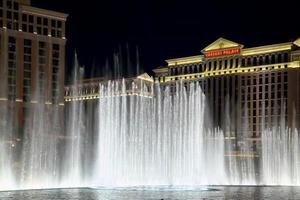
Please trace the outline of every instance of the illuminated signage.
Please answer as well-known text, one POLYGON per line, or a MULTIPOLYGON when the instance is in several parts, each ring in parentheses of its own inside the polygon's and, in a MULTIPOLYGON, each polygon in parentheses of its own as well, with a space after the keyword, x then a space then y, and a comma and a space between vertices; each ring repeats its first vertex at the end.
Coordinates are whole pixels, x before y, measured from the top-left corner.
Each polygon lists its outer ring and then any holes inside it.
POLYGON ((204 53, 205 58, 211 58, 216 57, 229 55, 238 54, 240 53, 240 48, 234 48, 230 49, 227 49, 217 50, 205 52, 204 53))

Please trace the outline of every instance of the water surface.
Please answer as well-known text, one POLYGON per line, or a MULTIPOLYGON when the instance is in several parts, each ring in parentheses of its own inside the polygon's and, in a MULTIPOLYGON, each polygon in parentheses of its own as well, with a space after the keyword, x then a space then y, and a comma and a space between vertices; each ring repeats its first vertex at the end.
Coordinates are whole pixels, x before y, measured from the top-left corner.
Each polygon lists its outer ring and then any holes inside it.
POLYGON ((0 199, 3 200, 76 200, 147 200, 204 200, 245 200, 252 199, 277 200, 286 199, 293 200, 300 199, 300 187, 215 187, 210 191, 206 191, 199 188, 193 189, 189 188, 185 190, 182 188, 168 189, 164 188, 160 189, 154 188, 145 190, 141 188, 117 189, 91 189, 87 188, 83 189, 64 189, 42 190, 14 191, 4 192, 0 192, 0 199))

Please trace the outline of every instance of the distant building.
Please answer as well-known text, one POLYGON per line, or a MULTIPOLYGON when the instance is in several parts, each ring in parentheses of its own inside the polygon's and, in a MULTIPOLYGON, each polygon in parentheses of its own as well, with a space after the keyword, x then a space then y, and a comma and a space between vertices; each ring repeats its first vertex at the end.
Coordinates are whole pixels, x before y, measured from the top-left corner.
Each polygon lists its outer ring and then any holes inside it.
MULTIPOLYGON (((134 97, 149 98, 153 98, 153 85, 154 81, 152 77, 145 73, 138 76, 124 79, 107 80, 106 77, 87 79, 79 80, 71 85, 65 86, 65 118, 67 133, 72 127, 72 120, 74 120, 74 117, 83 123, 86 131, 90 135, 97 134, 99 130, 98 126, 99 122, 98 114, 99 106, 100 99, 113 97, 124 97, 128 98, 134 97), (110 88, 110 93, 105 93, 109 90, 106 90, 103 94, 101 88, 102 87, 110 88)), ((88 145, 93 145, 93 136, 86 139, 88 145)))
POLYGON ((67 14, 51 11, 30 6, 30 0, 0 0, 0 78, 1 82, 0 89, 0 104, 13 103, 17 113, 16 117, 18 122, 21 127, 24 120, 24 113, 32 104, 41 103, 48 105, 55 105, 63 107, 64 103, 65 56, 65 47, 66 43, 65 30, 65 25, 67 14))
MULTIPOLYGON (((85 79, 73 85, 66 86, 65 89, 65 101, 67 102, 78 101, 86 101, 97 100, 102 97, 106 96, 100 92, 100 84, 105 85, 109 83, 109 81, 104 78, 93 78, 91 79, 85 79)), ((152 77, 151 77, 146 73, 145 73, 135 77, 129 78, 116 80, 112 80, 112 81, 117 82, 119 82, 121 88, 121 86, 124 80, 124 82, 126 86, 126 91, 123 95, 123 93, 116 93, 113 95, 118 96, 118 95, 135 96, 133 95, 139 96, 143 95, 145 96, 152 97, 153 95, 153 91, 150 86, 152 86, 154 81, 152 77), (143 93, 143 85, 147 86, 149 92, 145 93, 143 93), (134 88, 132 84, 134 84, 134 88)))
POLYGON ((300 39, 290 42, 250 48, 244 48, 243 45, 221 38, 204 48, 201 55, 167 60, 167 66, 159 67, 153 70, 157 81, 164 85, 174 86, 176 81, 181 80, 186 83, 196 81, 200 83, 204 92, 209 100, 211 113, 214 124, 225 129, 229 127, 226 132, 226 136, 231 138, 243 136, 245 132, 249 140, 253 141, 254 147, 256 147, 256 142, 260 140, 260 134, 263 129, 277 126, 283 121, 291 128, 299 127, 300 111, 300 39))

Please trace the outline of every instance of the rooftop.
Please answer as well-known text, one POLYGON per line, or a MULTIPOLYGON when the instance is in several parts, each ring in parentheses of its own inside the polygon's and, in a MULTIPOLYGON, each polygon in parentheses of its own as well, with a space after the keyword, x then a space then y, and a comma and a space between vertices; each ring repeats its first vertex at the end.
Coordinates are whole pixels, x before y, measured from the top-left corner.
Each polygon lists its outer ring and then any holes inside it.
MULTIPOLYGON (((202 50, 202 53, 204 54, 206 53, 224 50, 229 50, 238 49, 239 54, 243 56, 247 56, 265 53, 269 53, 281 51, 290 50, 294 44, 300 47, 300 38, 299 38, 293 42, 280 43, 276 44, 268 45, 261 46, 248 48, 244 48, 244 45, 222 38, 220 38, 215 41, 202 50)), ((195 63, 200 62, 205 60, 205 56, 203 55, 196 55, 196 56, 185 57, 170 59, 166 60, 166 61, 168 65, 166 66, 172 66, 186 64, 195 63)), ((162 72, 167 67, 165 66, 161 66, 152 70, 155 72, 162 72)))
POLYGON ((66 19, 68 16, 68 14, 63 13, 49 10, 38 8, 30 6, 25 5, 21 5, 20 10, 24 13, 36 15, 43 17, 48 17, 52 19, 58 19, 56 20, 66 21, 66 19))

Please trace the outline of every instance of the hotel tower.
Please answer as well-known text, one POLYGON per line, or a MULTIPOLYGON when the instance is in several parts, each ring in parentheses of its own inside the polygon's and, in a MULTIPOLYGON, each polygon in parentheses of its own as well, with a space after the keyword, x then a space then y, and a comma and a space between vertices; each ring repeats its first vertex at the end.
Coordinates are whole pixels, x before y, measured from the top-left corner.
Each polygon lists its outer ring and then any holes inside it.
POLYGON ((0 105, 7 107, 8 105, 14 109, 14 127, 22 127, 24 122, 26 111, 30 109, 33 104, 43 104, 49 107, 54 106, 60 107, 61 116, 63 114, 64 98, 65 59, 65 47, 66 43, 65 30, 66 14, 33 7, 30 4, 30 0, 0 0, 0 88, 0 105))

